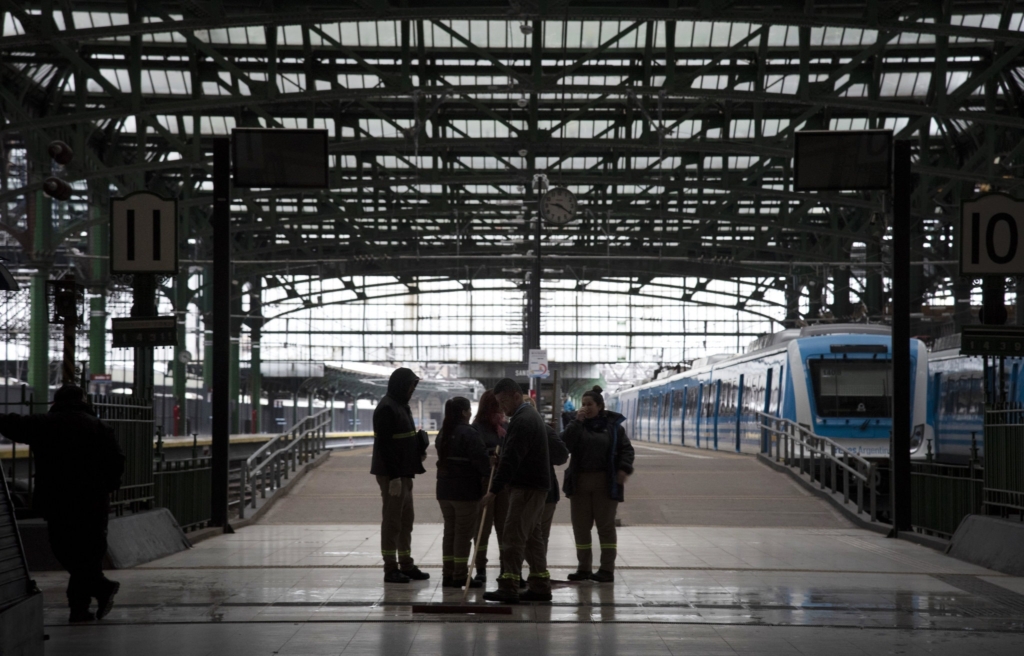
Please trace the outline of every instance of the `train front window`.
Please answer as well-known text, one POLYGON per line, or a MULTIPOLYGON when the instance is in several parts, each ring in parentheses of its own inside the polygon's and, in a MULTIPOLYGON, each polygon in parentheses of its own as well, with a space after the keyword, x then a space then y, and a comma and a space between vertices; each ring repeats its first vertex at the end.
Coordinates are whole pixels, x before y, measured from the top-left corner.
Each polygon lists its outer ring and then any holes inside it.
POLYGON ((891 363, 887 360, 810 360, 810 366, 818 417, 891 417, 891 401, 892 379, 891 363))

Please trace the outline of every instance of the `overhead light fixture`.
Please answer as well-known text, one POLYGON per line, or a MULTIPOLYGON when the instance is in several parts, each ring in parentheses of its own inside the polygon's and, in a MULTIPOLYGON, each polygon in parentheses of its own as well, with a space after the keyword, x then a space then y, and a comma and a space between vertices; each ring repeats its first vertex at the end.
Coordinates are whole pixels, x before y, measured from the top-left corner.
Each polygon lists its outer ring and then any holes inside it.
POLYGON ((529 35, 533 33, 533 28, 531 24, 523 22, 525 23, 520 24, 520 30, 523 35, 529 35))
POLYGON ((518 153, 520 157, 525 157, 529 154, 527 149, 520 149, 519 148, 518 153))
POLYGON ((528 100, 524 97, 522 98, 517 99, 516 104, 521 108, 525 108, 528 104, 528 100))

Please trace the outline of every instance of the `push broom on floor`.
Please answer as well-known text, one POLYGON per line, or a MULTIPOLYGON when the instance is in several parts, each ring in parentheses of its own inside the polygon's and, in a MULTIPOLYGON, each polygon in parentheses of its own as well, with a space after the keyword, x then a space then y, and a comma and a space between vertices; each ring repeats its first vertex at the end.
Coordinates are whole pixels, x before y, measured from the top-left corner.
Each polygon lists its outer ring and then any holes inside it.
MULTIPOLYGON (((484 603, 471 605, 466 604, 472 578, 472 565, 475 561, 478 546, 483 534, 484 522, 488 509, 485 505, 482 510, 476 539, 472 546, 470 557, 467 564, 467 576, 461 604, 434 604, 412 605, 412 613, 457 614, 469 614, 482 613, 511 615, 512 609, 508 606, 495 606, 484 603)), ((489 492, 496 466, 492 466, 486 490, 489 492)), ((500 445, 495 451, 496 457, 500 449, 500 445)))

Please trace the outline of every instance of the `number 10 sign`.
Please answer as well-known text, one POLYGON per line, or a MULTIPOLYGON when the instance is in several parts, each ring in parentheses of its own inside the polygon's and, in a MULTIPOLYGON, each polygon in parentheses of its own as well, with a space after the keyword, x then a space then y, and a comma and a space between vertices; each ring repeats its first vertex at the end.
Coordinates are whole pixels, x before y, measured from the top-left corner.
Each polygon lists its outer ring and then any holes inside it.
POLYGON ((990 194, 972 200, 963 202, 961 208, 960 235, 960 272, 962 276, 973 277, 986 275, 1011 276, 1024 274, 1024 202, 1015 199, 1003 194, 990 194))
POLYGON ((110 228, 110 265, 112 273, 140 273, 175 274, 178 267, 177 208, 175 199, 167 199, 149 192, 135 192, 125 197, 111 199, 110 228))

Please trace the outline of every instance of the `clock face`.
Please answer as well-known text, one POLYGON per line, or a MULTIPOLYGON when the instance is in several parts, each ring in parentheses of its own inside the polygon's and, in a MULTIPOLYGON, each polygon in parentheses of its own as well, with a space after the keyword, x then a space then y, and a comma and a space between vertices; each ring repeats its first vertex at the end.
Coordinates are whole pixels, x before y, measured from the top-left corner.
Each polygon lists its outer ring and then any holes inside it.
POLYGON ((540 214, 547 221, 556 224, 565 224, 571 221, 575 215, 577 203, 575 195, 566 188, 555 188, 548 191, 540 200, 540 214))

